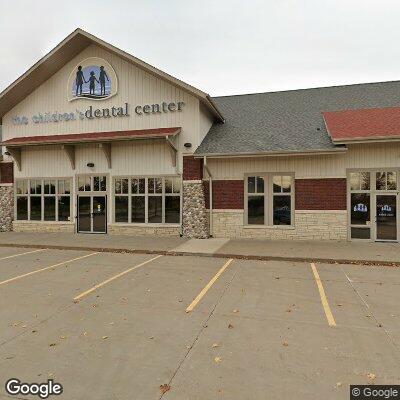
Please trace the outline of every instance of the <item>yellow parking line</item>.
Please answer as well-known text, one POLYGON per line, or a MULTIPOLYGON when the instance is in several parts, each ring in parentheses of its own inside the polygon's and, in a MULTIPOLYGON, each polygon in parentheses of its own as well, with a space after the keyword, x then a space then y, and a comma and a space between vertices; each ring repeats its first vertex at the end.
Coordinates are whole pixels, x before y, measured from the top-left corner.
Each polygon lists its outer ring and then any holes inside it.
POLYGON ((0 258, 0 260, 3 260, 12 258, 28 254, 36 253, 37 252, 41 252, 46 250, 48 249, 38 249, 36 250, 30 251, 22 253, 20 253, 4 257, 0 258))
POLYGON ((210 281, 202 290, 199 294, 187 308, 186 311, 188 313, 192 311, 201 300, 207 292, 219 277, 231 263, 234 259, 229 259, 222 267, 217 273, 210 281))
POLYGON ((147 264, 161 257, 163 255, 159 255, 151 259, 141 263, 122 272, 98 284, 97 284, 90 289, 80 294, 74 298, 74 302, 78 302, 84 297, 88 295, 94 291, 109 283, 118 278, 126 274, 147 264))
POLYGON ((92 253, 87 255, 64 261, 53 265, 36 270, 17 276, 0 282, 0 285, 6 284, 25 277, 41 272, 58 267, 59 266, 86 258, 92 256, 96 254, 100 254, 97 251, 96 253, 92 253))
POLYGON ((320 277, 315 264, 311 262, 311 267, 314 275, 321 299, 325 314, 328 321, 329 326, 337 326, 327 299, 320 277))

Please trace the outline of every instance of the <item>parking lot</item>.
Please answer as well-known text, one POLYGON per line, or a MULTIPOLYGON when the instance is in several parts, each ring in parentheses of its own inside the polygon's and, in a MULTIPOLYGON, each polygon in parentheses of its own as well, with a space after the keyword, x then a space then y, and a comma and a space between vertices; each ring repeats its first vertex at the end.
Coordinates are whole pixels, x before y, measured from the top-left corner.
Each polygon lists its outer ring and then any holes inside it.
POLYGON ((10 398, 3 387, 9 378, 17 378, 24 382, 44 382, 51 378, 62 384, 65 392, 58 398, 119 400, 130 399, 165 399, 169 400, 294 398, 299 399, 349 399, 349 384, 400 384, 400 270, 396 267, 363 266, 275 261, 253 261, 207 257, 149 255, 62 250, 40 250, 17 248, 0 248, 0 356, 1 398, 10 398))

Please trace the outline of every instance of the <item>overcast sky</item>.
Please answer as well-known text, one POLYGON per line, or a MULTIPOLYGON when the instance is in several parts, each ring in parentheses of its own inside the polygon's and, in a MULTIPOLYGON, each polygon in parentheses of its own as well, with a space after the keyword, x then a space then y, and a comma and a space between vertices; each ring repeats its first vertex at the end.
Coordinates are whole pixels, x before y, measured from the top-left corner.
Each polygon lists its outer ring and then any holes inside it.
POLYGON ((24 1, 12 0, 0 9, 0 92, 75 29, 79 27, 194 86, 216 96, 377 81, 398 80, 400 76, 400 2, 396 0, 160 0, 86 0, 82 1, 32 0, 24 1))

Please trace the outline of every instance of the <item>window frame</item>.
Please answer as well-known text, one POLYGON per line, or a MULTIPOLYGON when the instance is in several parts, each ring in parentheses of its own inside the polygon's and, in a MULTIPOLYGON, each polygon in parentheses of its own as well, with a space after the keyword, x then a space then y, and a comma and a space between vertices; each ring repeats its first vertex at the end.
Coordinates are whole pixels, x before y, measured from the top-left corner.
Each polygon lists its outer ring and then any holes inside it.
POLYGON ((72 200, 72 194, 74 178, 72 177, 32 177, 28 178, 19 178, 15 179, 14 200, 14 221, 18 222, 41 223, 73 223, 72 200), (70 211, 69 213, 70 219, 66 221, 62 220, 59 220, 59 197, 70 197, 70 211), (54 198, 55 204, 55 220, 47 220, 44 218, 45 214, 44 204, 45 206, 45 198, 54 198), (30 199, 33 197, 40 198, 41 208, 41 218, 36 220, 31 220, 31 203, 30 199), (17 199, 27 197, 27 219, 17 219, 17 199), (69 193, 67 194, 59 192, 59 181, 69 181, 69 193), (36 182, 40 180, 41 186, 41 194, 31 193, 31 182, 36 182), (51 182, 55 182, 55 193, 45 193, 45 182, 51 182), (18 182, 26 182, 26 194, 18 194, 18 182))
MULTIPOLYGON (((351 241, 372 242, 384 240, 377 239, 376 224, 376 195, 393 194, 397 194, 397 210, 400 210, 400 168, 396 167, 383 167, 381 168, 350 168, 346 170, 347 190, 347 238, 351 241), (351 193, 366 193, 370 195, 370 225, 363 225, 351 224, 351 193), (396 189, 384 189, 380 190, 376 189, 376 174, 379 172, 396 172, 396 189), (352 190, 351 188, 350 177, 352 173, 360 173, 363 172, 370 172, 370 190, 352 190), (359 228, 370 229, 370 238, 368 239, 352 238, 351 233, 351 228, 359 228)), ((400 212, 397 212, 397 243, 400 239, 400 212)), ((387 184, 387 174, 386 176, 386 186, 387 184)))
POLYGON ((295 229, 295 172, 283 172, 279 171, 277 172, 262 172, 246 173, 244 176, 244 219, 243 223, 245 228, 262 228, 285 229, 295 229), (290 225, 277 225, 273 224, 273 201, 275 196, 280 196, 282 195, 291 197, 291 221, 290 225), (255 195, 264 195, 264 224, 248 224, 248 198, 255 195), (273 193, 273 176, 287 176, 291 177, 291 191, 287 192, 273 193), (248 177, 262 177, 264 180, 264 194, 260 193, 248 193, 248 177))
POLYGON ((183 183, 181 175, 173 174, 169 175, 127 175, 113 176, 112 179, 111 189, 112 201, 112 223, 121 225, 155 227, 153 226, 181 226, 182 222, 182 201, 183 183), (165 222, 165 198, 169 196, 179 197, 179 203, 180 207, 179 212, 179 222, 173 223, 169 223, 165 222), (162 197, 162 215, 161 222, 152 223, 148 221, 148 215, 149 203, 148 201, 150 197, 162 197), (145 201, 145 222, 132 222, 132 197, 144 197, 145 201), (116 209, 115 205, 116 201, 114 200, 119 196, 123 196, 128 197, 128 222, 117 222, 115 213, 116 209), (179 193, 166 193, 165 188, 165 180, 169 178, 173 179, 176 178, 180 181, 180 189, 179 193), (161 188, 162 186, 162 191, 158 193, 149 193, 148 182, 149 179, 161 179, 162 181, 161 188), (144 179, 144 193, 132 193, 132 181, 135 179, 144 179), (116 186, 116 182, 123 179, 128 179, 128 193, 115 193, 116 186))

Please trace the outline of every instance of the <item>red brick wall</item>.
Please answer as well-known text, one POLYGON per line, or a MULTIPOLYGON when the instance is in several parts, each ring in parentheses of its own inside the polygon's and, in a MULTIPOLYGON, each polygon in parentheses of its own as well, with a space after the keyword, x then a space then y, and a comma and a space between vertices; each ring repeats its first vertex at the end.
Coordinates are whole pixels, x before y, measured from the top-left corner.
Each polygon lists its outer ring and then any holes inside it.
MULTIPOLYGON (((213 180, 213 209, 244 209, 244 180, 213 180)), ((204 189, 206 204, 206 208, 209 209, 209 182, 205 180, 204 185, 204 189)))
POLYGON ((346 178, 328 178, 324 179, 295 179, 295 209, 300 210, 346 210, 346 178))
POLYGON ((183 180, 201 180, 203 177, 203 159, 196 158, 196 159, 192 156, 184 156, 183 159, 183 180))
POLYGON ((13 163, 11 162, 1 162, 0 165, 0 183, 13 183, 13 163))

